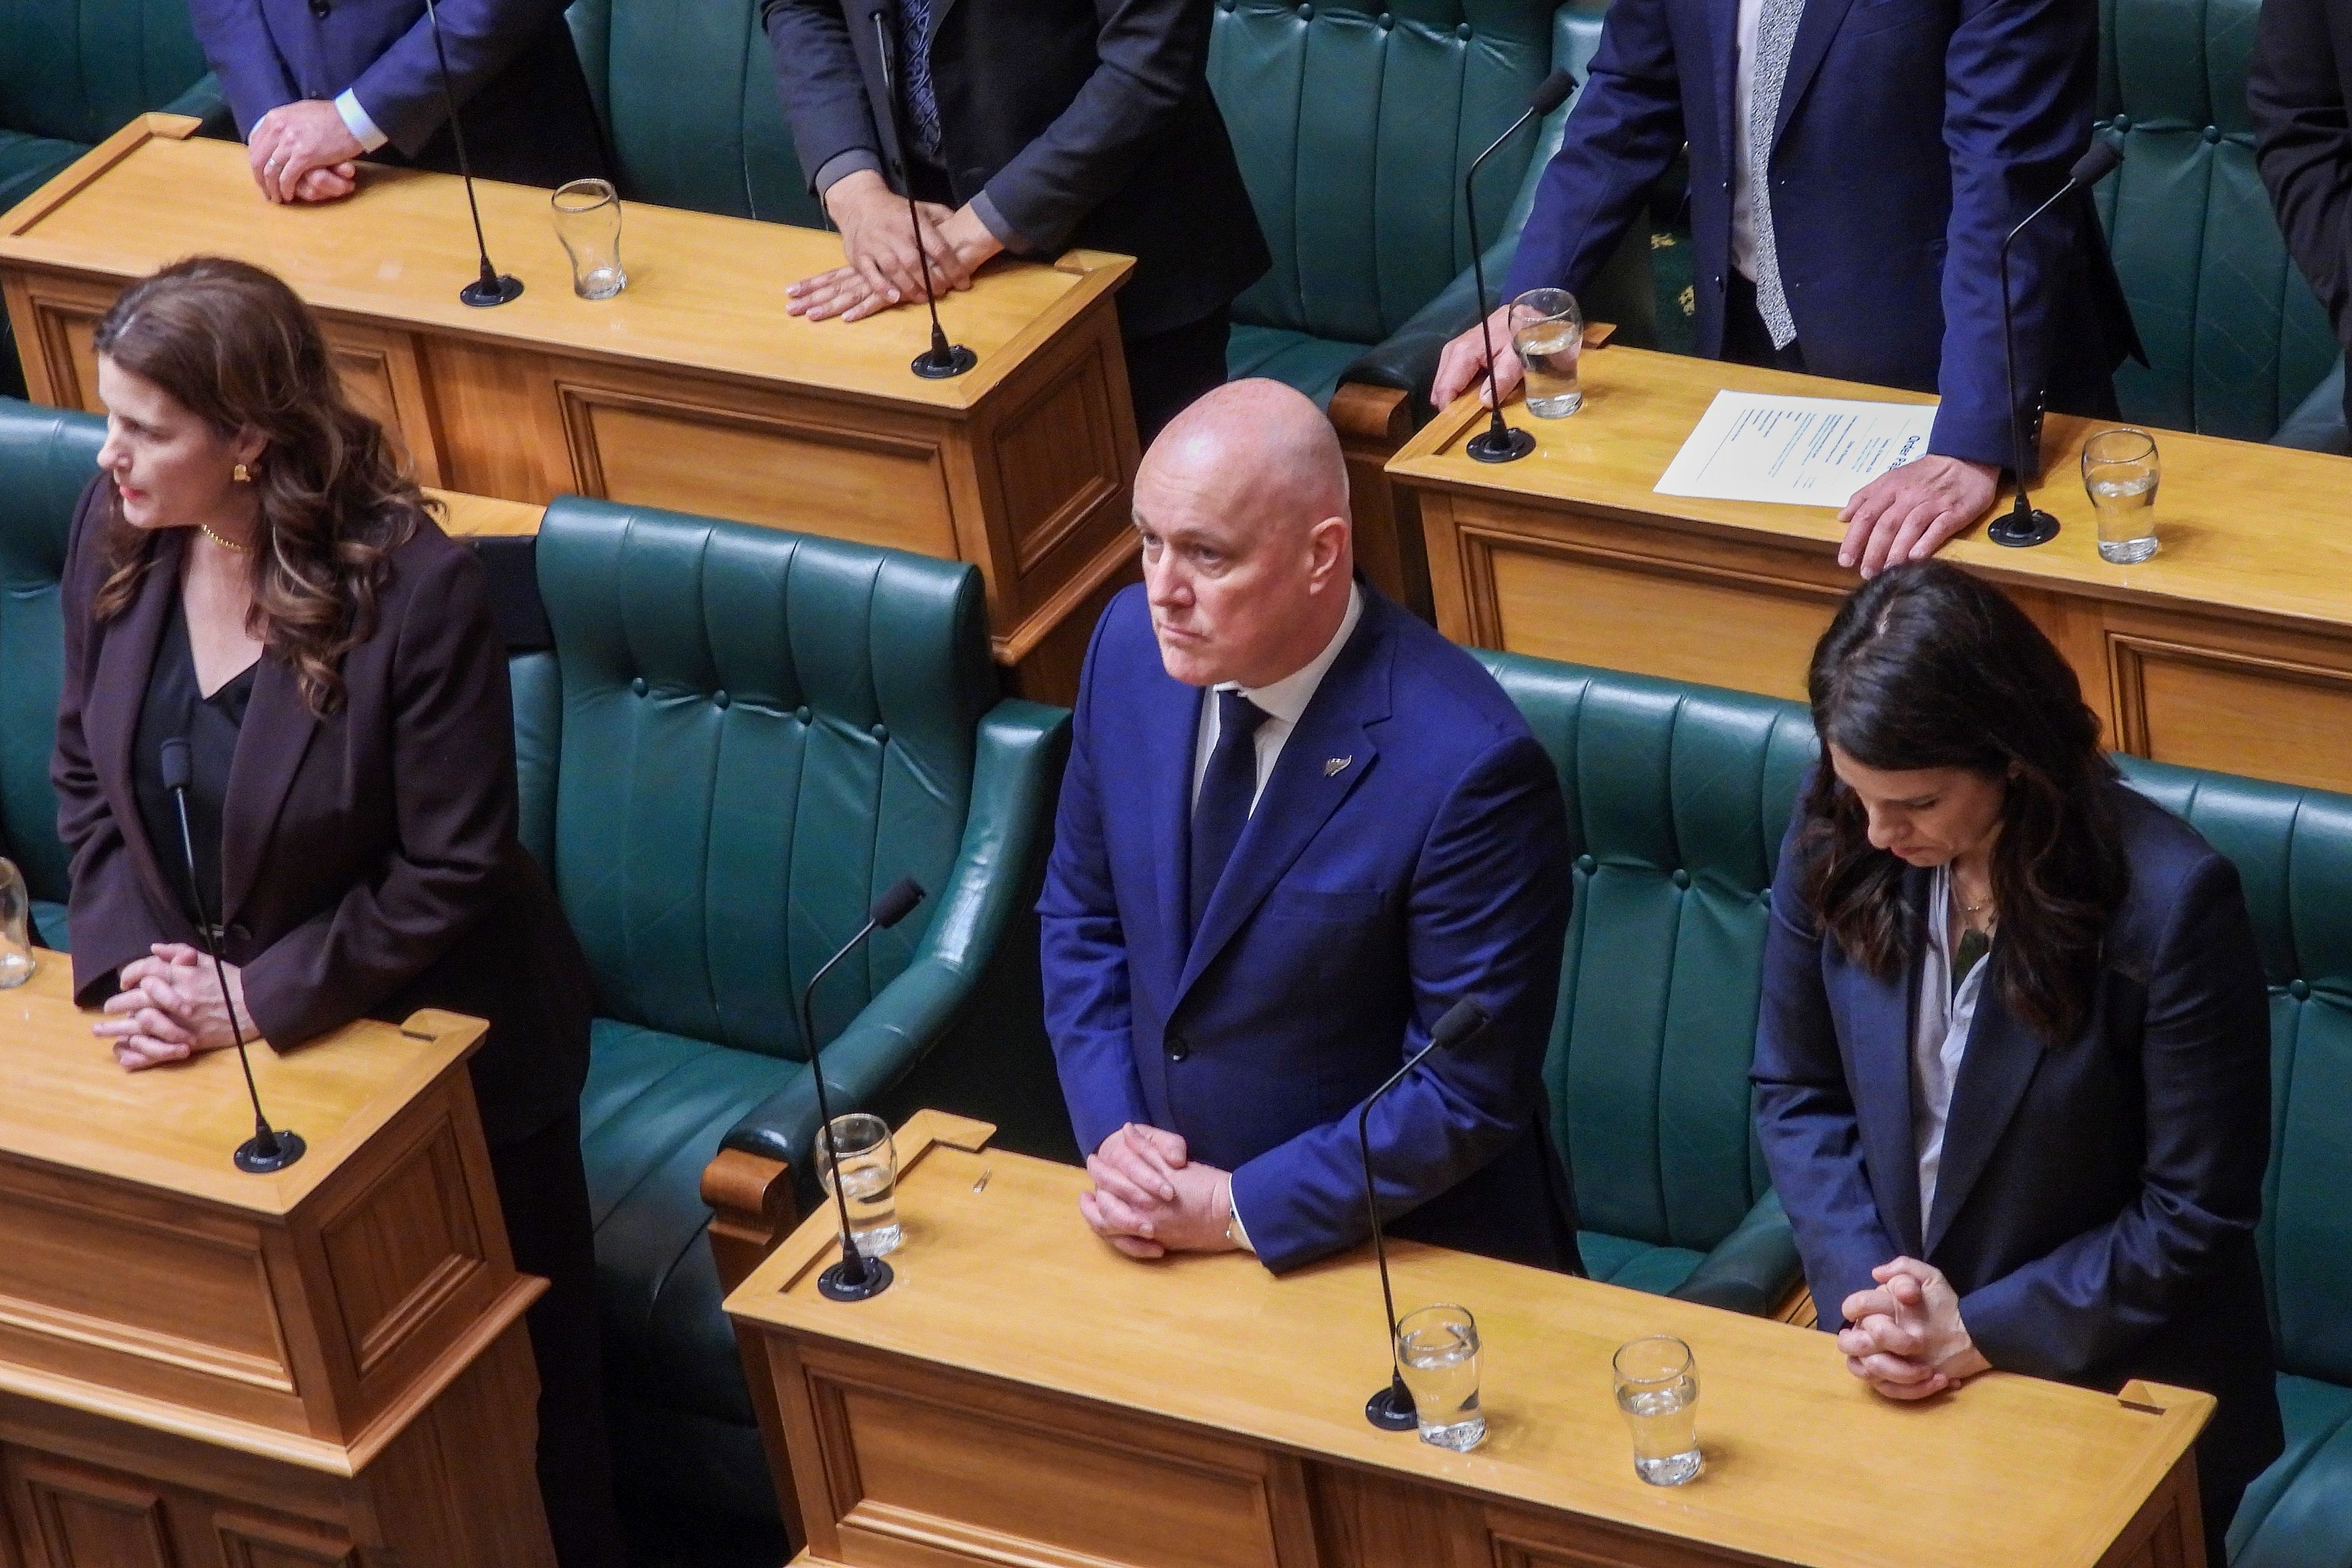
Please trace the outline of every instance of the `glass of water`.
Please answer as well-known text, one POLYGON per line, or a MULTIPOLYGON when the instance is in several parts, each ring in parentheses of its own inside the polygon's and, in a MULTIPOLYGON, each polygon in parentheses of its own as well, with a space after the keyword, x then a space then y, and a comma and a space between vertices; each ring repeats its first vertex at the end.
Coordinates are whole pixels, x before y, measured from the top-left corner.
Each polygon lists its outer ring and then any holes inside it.
POLYGON ((31 945, 28 890, 16 867, 9 860, 0 857, 0 989, 14 988, 30 980, 36 966, 31 945))
POLYGON ((1407 1314, 1398 1324, 1398 1349, 1401 1372, 1414 1402, 1421 1441, 1454 1451, 1467 1451, 1483 1442, 1486 1430, 1479 1397, 1479 1339, 1474 1318, 1466 1309, 1454 1305, 1434 1305, 1407 1314))
POLYGON ((1575 298, 1566 289, 1544 288, 1525 292, 1512 304, 1508 318, 1513 347, 1524 366, 1526 399, 1529 412, 1541 418, 1562 417, 1575 414, 1583 403, 1578 370, 1585 323, 1575 298))
POLYGON ((1691 1350, 1683 1341, 1666 1335, 1634 1340, 1618 1349, 1612 1363, 1616 1400, 1632 1434, 1634 1468, 1643 1481, 1660 1486, 1678 1486, 1697 1478, 1704 1465, 1696 1430, 1696 1408, 1698 1388, 1691 1350))
POLYGON ((853 1112, 833 1119, 831 1147, 821 1133, 815 1149, 818 1173, 830 1200, 835 1193, 835 1155, 836 1151, 846 1195, 850 1226, 858 1252, 866 1258, 879 1258, 898 1249, 904 1237, 897 1214, 895 1190, 898 1169, 895 1149, 887 1124, 877 1115, 853 1112))
POLYGON ((2096 515, 2098 553, 2110 563, 2134 563, 2149 559, 2158 548, 2154 510, 2160 474, 2157 445, 2148 432, 2128 427, 2100 431, 2086 441, 2082 457, 2084 480, 2096 515))
POLYGON ((572 262, 575 293, 587 300, 609 300, 625 289, 628 280, 620 258, 621 204, 610 181, 592 178, 571 181, 555 190, 551 196, 557 233, 572 262))

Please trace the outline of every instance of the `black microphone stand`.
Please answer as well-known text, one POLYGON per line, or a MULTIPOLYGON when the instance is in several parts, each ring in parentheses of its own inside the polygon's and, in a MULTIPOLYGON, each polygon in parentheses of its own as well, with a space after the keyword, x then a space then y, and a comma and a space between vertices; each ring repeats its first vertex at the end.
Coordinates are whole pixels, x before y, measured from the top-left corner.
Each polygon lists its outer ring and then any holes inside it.
POLYGON ((876 901, 864 925, 814 973, 801 994, 799 1012, 819 1104, 821 1135, 833 1173, 832 1185, 836 1201, 841 1231, 842 1258, 819 1275, 819 1294, 836 1301, 860 1301, 879 1294, 892 1284, 895 1274, 886 1259, 865 1257, 857 1248, 847 1206, 847 1183, 841 1170, 813 1016, 813 992, 831 970, 857 948, 876 931, 894 926, 925 897, 924 889, 911 879, 902 879, 876 901))
POLYGON ((2061 527, 2054 517, 2031 504, 2029 482, 2034 468, 2018 404, 2010 268, 2011 248, 2017 237, 2063 199, 2103 177, 2121 162, 2121 150, 2110 142, 2097 141, 2074 166, 2065 184, 2005 235, 1998 252, 2002 309, 2006 393, 2009 400, 2015 488, 2013 510, 1987 527, 1987 537, 1999 545, 2014 548, 2034 547, 2054 539, 2061 527))
POLYGON ((1391 1382, 1369 1398, 1363 1409, 1369 1423, 1384 1431, 1409 1431, 1418 1425, 1416 1405, 1402 1376, 1397 1341, 1397 1320, 1369 1147, 1368 1122, 1370 1108, 1434 1051, 1458 1046, 1486 1026, 1488 1016, 1475 1001, 1464 1000, 1440 1018, 1427 1044, 1362 1102, 1358 1113, 1358 1131, 1369 1219, 1381 1285, 1391 1372, 1391 1382))
POLYGON ((966 346, 950 343, 940 320, 928 248, 923 245, 921 224, 904 152, 908 133, 897 73, 893 68, 885 9, 877 7, 874 18, 886 93, 888 99, 893 134, 893 163, 908 206, 910 226, 919 254, 931 329, 930 346, 909 363, 913 374, 926 379, 948 379, 968 373, 977 363, 977 355, 966 346))
POLYGON ((1556 71, 1538 87, 1528 108, 1472 161, 1464 181, 1465 205, 1471 244, 1480 329, 1486 354, 1485 377, 1490 408, 1489 428, 1466 441, 1465 448, 1475 460, 1492 464, 1518 460, 1535 450, 1536 439, 1529 432, 1508 426, 1503 416, 1495 377, 1495 350, 1486 283, 1483 272, 1483 246, 1475 212, 1475 180, 1485 161, 1531 121, 1551 112, 1575 89, 1574 77, 1564 71, 1556 71))
POLYGON ((435 0, 425 0, 438 66, 439 81, 458 166, 467 200, 478 245, 480 270, 478 278, 459 290, 460 301, 471 307, 492 307, 509 302, 523 293, 524 285, 513 276, 499 274, 488 253, 457 106, 454 97, 435 0))
POLYGON ((233 1164, 247 1173, 269 1173, 297 1163, 308 1150, 304 1140, 293 1130, 274 1131, 264 1114, 250 1065, 247 1047, 229 989, 218 945, 218 935, 209 920, 195 867, 186 795, 191 776, 186 741, 175 737, 163 745, 163 771, 166 786, 175 802, 190 895, 203 947, 212 961, 255 1117, 256 1133, 232 1152, 233 1164))

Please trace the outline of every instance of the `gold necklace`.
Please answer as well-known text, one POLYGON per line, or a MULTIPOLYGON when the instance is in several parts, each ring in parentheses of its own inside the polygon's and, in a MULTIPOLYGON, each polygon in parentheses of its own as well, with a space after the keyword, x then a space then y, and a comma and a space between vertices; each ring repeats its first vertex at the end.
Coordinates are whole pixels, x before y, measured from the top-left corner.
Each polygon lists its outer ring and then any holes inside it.
POLYGON ((251 553, 251 547, 228 539, 214 530, 208 525, 199 522, 196 526, 205 537, 220 547, 239 554, 251 553))

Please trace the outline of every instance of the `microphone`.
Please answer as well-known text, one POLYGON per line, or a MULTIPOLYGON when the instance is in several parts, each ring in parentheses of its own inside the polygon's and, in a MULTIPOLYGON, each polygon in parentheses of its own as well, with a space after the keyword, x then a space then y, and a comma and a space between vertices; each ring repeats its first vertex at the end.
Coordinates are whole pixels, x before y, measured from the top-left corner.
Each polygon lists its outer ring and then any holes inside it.
POLYGON ((1475 181, 1479 169, 1488 157, 1532 120, 1549 115, 1569 98, 1578 86, 1572 73, 1561 68, 1551 73, 1538 85, 1524 112, 1472 161, 1463 184, 1477 298, 1477 308, 1486 356, 1486 381, 1492 416, 1489 427, 1465 443, 1465 449, 1475 460, 1488 463, 1510 462, 1528 456, 1537 445, 1532 434, 1506 425, 1496 388, 1494 367, 1495 353, 1486 287, 1483 271, 1483 248, 1475 205, 1475 181))
POLYGON ((2008 233, 2000 244, 1999 256, 2005 362, 2005 389, 2010 405, 2015 489, 2014 509, 1988 528, 1987 536, 1997 544, 2019 549, 2047 543, 2060 530, 2053 516, 2032 506, 2028 490, 2032 468, 2023 422, 2020 417, 2009 268, 2011 247, 2019 236, 2063 199, 2098 182, 2121 163, 2124 154, 2118 144, 2096 139, 2073 167, 2064 184, 2008 233))
POLYGON ((930 347, 909 363, 912 373, 924 379, 948 379, 965 374, 976 364, 976 354, 967 347, 949 342, 940 320, 928 249, 921 244, 921 226, 904 152, 909 135, 897 72, 893 68, 887 8, 877 6, 874 17, 881 70, 892 123, 896 174, 906 196, 919 259, 931 329, 930 347))
POLYGON ((826 1156, 836 1173, 832 1184, 837 1203, 841 1231, 842 1258, 819 1275, 819 1293, 835 1301, 858 1301, 878 1294, 892 1283, 893 1272, 886 1259, 866 1258, 856 1248, 846 1202, 846 1183, 841 1179, 829 1105, 812 1014, 814 992, 831 969, 860 946, 875 931, 894 927, 927 896, 924 889, 911 878, 902 879, 886 890, 870 908, 866 922, 818 969, 803 989, 800 1000, 800 1018, 814 1079, 826 1156))
POLYGON ((480 270, 478 278, 459 290, 460 301, 471 307, 492 307, 512 301, 523 291, 523 284, 512 276, 499 273, 488 254, 457 106, 453 92, 435 0, 425 0, 425 8, 438 65, 439 80, 459 171, 465 188, 478 245, 480 270))
POLYGON ((1415 1069, 1433 1052, 1458 1047, 1486 1027, 1490 1016, 1475 999, 1464 999, 1440 1016, 1427 1044, 1362 1102, 1358 1113, 1358 1132, 1368 1213, 1382 1289, 1391 1373, 1391 1382, 1367 1400, 1364 1415, 1374 1426, 1388 1431, 1413 1430, 1418 1423, 1414 1402, 1402 1377, 1396 1345, 1397 1321, 1384 1243, 1383 1229, 1376 1197, 1368 1137, 1368 1118, 1373 1105, 1415 1069))
POLYGON ((200 942, 212 962, 222 993, 255 1118, 256 1134, 233 1152, 233 1164, 247 1173, 267 1173, 287 1167, 302 1157, 308 1146, 298 1132, 273 1130, 264 1114, 250 1065, 247 1047, 228 988, 216 932, 205 908, 201 882, 196 871, 186 795, 193 778, 189 747, 185 738, 173 737, 161 746, 161 769, 163 786, 174 798, 183 846, 184 858, 200 942))

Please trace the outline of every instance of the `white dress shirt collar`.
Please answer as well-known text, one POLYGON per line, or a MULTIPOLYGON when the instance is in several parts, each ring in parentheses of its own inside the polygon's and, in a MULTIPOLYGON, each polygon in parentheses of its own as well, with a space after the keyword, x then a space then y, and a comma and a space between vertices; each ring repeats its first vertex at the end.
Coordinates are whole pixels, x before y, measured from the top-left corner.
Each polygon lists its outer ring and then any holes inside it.
POLYGON ((1324 647, 1308 662, 1292 674, 1261 688, 1244 688, 1233 683, 1222 683, 1217 689, 1235 689, 1272 719, 1294 727, 1306 710, 1324 678, 1360 622, 1362 610, 1360 588, 1351 582, 1347 606, 1339 628, 1324 647))

